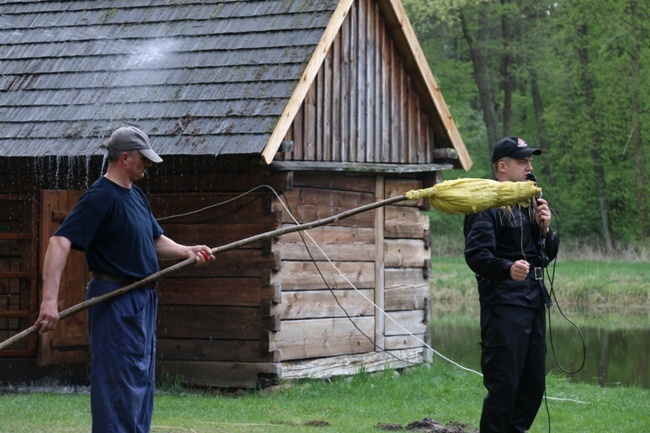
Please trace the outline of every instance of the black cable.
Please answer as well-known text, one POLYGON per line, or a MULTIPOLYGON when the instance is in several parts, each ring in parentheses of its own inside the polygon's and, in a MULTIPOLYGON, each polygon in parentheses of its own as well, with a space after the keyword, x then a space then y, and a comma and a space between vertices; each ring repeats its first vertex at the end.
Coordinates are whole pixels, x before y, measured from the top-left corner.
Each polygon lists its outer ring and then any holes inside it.
MULTIPOLYGON (((551 346, 551 351, 558 367, 566 374, 575 374, 583 369, 586 361, 586 345, 584 337, 578 326, 565 315, 561 308, 554 291, 554 283, 557 261, 557 257, 552 260, 552 270, 549 274, 548 266, 545 267, 548 284, 549 295, 554 300, 558 310, 564 319, 568 321, 577 331, 581 339, 583 353, 582 362, 579 368, 574 371, 569 371, 562 366, 555 349, 553 337, 551 317, 551 309, 547 308, 548 321, 549 339, 551 346)), ((551 433, 551 418, 550 409, 548 405, 547 390, 545 385, 544 390, 544 401, 547 415, 548 425, 548 432, 551 433)), ((560 237, 560 224, 558 215, 549 206, 549 209, 555 217, 556 225, 556 235, 560 237)), ((545 260, 545 251, 542 251, 542 259, 545 260)), ((540 241, 544 235, 540 232, 540 241)))
MULTIPOLYGON (((553 260, 552 275, 548 275, 548 268, 547 271, 547 276, 549 280, 550 294, 555 302, 558 310, 562 317, 574 327, 580 337, 582 345, 582 358, 581 365, 576 370, 571 371, 562 366, 555 349, 552 330, 550 308, 548 312, 549 330, 549 339, 555 362, 563 373, 570 375, 576 374, 584 368, 586 361, 586 342, 583 334, 577 325, 565 315, 561 308, 554 291, 554 282, 556 267, 556 260, 553 260)), ((551 210, 557 222, 557 234, 559 237, 559 232, 560 228, 559 219, 556 213, 551 208, 551 210)))

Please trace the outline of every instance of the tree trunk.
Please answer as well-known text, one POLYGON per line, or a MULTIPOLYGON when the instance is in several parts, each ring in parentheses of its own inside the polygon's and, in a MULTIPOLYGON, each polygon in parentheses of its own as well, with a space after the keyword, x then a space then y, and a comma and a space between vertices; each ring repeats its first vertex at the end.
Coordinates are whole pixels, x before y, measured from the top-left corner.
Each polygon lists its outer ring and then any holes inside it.
POLYGON ((488 146, 490 153, 498 138, 498 116, 494 106, 491 86, 490 85, 487 46, 489 37, 487 11, 487 4, 483 3, 481 7, 478 20, 478 29, 476 41, 470 33, 465 13, 461 8, 459 15, 463 35, 468 45, 473 67, 474 77, 478 90, 482 112, 487 132, 488 146))
POLYGON ((647 213, 648 211, 646 189, 647 181, 644 166, 643 140, 641 114, 640 64, 641 60, 641 50, 639 26, 639 5, 637 0, 630 0, 630 17, 631 35, 632 43, 630 56, 631 66, 631 110, 632 132, 632 143, 634 150, 634 160, 638 223, 640 236, 642 238, 646 238, 650 237, 650 228, 647 213))
MULTIPOLYGON (((542 149, 545 153, 550 151, 550 144, 547 138, 547 133, 545 123, 543 117, 543 103, 537 79, 537 71, 533 68, 529 68, 529 73, 531 90, 531 94, 535 119, 538 132, 538 147, 542 149)), ((545 181, 552 186, 556 186, 551 164, 544 164, 542 172, 545 181)))
POLYGON ((501 64, 500 69, 503 94, 504 98, 502 115, 503 117, 503 136, 510 136, 512 127, 512 105, 513 93, 515 85, 515 78, 511 66, 514 61, 511 44, 515 39, 511 20, 506 8, 502 6, 506 6, 509 0, 501 0, 502 9, 501 10, 501 36, 503 47, 503 51, 501 55, 501 64))
POLYGON ((602 151, 601 136, 595 127, 598 123, 596 108, 596 103, 593 84, 593 78, 590 69, 588 47, 588 26, 585 21, 577 25, 578 39, 578 51, 579 73, 583 88, 586 108, 590 123, 591 146, 589 148, 593 166, 594 178, 599 205, 604 240, 607 251, 611 252, 613 248, 611 236, 607 202, 607 192, 604 167, 602 160, 602 151))

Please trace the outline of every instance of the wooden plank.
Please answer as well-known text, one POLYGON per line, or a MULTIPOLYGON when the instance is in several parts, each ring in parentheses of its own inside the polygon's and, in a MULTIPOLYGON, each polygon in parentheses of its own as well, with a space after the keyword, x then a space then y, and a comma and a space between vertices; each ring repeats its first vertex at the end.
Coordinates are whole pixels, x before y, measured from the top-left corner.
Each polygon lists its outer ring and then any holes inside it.
POLYGON ((343 318, 284 321, 282 325, 282 331, 277 333, 275 342, 281 353, 282 361, 333 356, 338 355, 360 353, 372 351, 374 346, 371 340, 374 335, 374 317, 362 317, 353 319, 343 318))
POLYGON ((233 192, 244 193, 260 187, 260 185, 268 185, 276 190, 284 191, 289 189, 292 184, 293 173, 287 172, 269 172, 257 163, 257 159, 241 161, 225 156, 222 163, 223 167, 220 167, 205 155, 193 157, 184 155, 180 157, 171 157, 157 167, 155 176, 147 177, 137 184, 151 194, 162 193, 167 193, 171 191, 188 193, 227 192, 233 192), (189 174, 184 176, 179 176, 179 173, 189 174), (170 164, 170 158, 174 163, 170 164), (227 182, 223 181, 227 176, 227 182))
MULTIPOLYGON (((368 195, 360 196, 354 193, 329 190, 301 189, 285 194, 291 215, 281 204, 274 204, 274 208, 282 212, 282 221, 286 224, 296 224, 296 220, 300 223, 315 221, 364 205, 374 203, 374 196, 368 195)), ((373 227, 374 221, 374 209, 337 221, 336 225, 342 226, 373 227)))
POLYGON ((385 292, 385 311, 410 310, 423 310, 426 306, 426 299, 430 297, 430 285, 428 281, 424 280, 418 284, 405 284, 399 287, 395 287, 387 288, 385 292))
POLYGON ((304 98, 311 86, 330 48, 346 18, 349 10, 355 0, 344 0, 339 2, 325 31, 308 64, 291 98, 279 119, 273 132, 262 153, 263 160, 268 164, 273 160, 283 138, 289 129, 294 118, 301 105, 304 98))
POLYGON ((388 369, 399 369, 424 363, 423 348, 416 348, 384 352, 374 352, 352 355, 335 356, 323 358, 294 361, 282 363, 282 379, 288 380, 309 378, 316 379, 328 378, 336 376, 359 374, 361 371, 368 372, 382 371, 388 369))
POLYGON ((172 361, 158 360, 156 367, 156 373, 158 377, 167 374, 172 377, 181 376, 186 384, 191 385, 205 387, 236 388, 258 388, 260 376, 267 376, 271 378, 278 378, 282 372, 280 363, 263 362, 259 363, 245 362, 216 362, 184 361, 172 361))
POLYGON ((422 240, 404 239, 386 239, 384 242, 384 262, 386 267, 415 268, 424 268, 430 259, 430 251, 425 248, 425 244, 422 240))
POLYGON ((292 233, 284 235, 276 245, 284 260, 324 260, 328 258, 334 261, 353 261, 360 260, 369 261, 375 259, 375 237, 374 230, 354 227, 323 226, 300 233, 292 233))
POLYGON ((292 262, 284 261, 282 265, 282 272, 270 276, 269 283, 280 283, 283 291, 308 290, 330 289, 350 288, 350 282, 358 289, 371 288, 375 287, 374 274, 374 262, 333 262, 340 273, 327 262, 317 262, 318 267, 312 262, 292 262), (318 268, 322 271, 322 275, 318 272, 318 268))
MULTIPOLYGON (((274 221, 253 224, 242 223, 220 224, 162 224, 165 234, 179 243, 187 245, 203 244, 214 247, 231 243, 255 235, 271 231, 281 227, 274 221)), ((265 244, 262 242, 255 242, 242 247, 242 249, 260 249, 265 244)))
POLYGON ((354 317, 363 316, 370 316, 374 314, 374 308, 371 302, 373 301, 373 290, 367 289, 358 291, 352 289, 348 290, 334 290, 304 291, 282 292, 282 301, 276 308, 275 312, 285 320, 336 317, 346 317, 346 311, 348 316, 354 317))
MULTIPOLYGON (((376 246, 375 255, 375 285, 374 302, 376 306, 374 311, 375 317, 375 346, 376 350, 384 350, 385 326, 384 315, 382 311, 385 307, 385 268, 386 264, 385 259, 386 249, 385 245, 384 232, 385 211, 383 207, 378 209, 375 215, 376 238, 375 242, 376 246)), ((377 200, 384 200, 385 180, 383 176, 378 176, 376 180, 376 186, 375 193, 377 200)))
POLYGON ((174 274, 178 277, 197 278, 207 277, 234 278, 240 277, 245 278, 260 277, 263 273, 265 269, 279 270, 281 265, 281 259, 278 253, 268 254, 263 254, 259 251, 253 250, 233 250, 218 254, 217 260, 205 266, 199 267, 189 267, 174 274))
POLYGON ((249 340, 259 339, 262 320, 260 308, 229 307, 215 306, 160 305, 158 312, 158 321, 157 334, 159 338, 169 338, 174 339, 183 338, 206 339, 249 340))
POLYGON ((372 194, 374 194, 375 188, 375 180, 374 176, 364 176, 348 174, 344 175, 333 175, 330 173, 305 173, 297 172, 294 178, 294 189, 300 187, 311 188, 315 188, 372 194))
POLYGON ((149 199, 154 215, 166 224, 183 223, 243 223, 257 223, 269 221, 269 210, 266 199, 268 192, 264 191, 243 195, 235 193, 189 193, 167 194, 150 194, 149 199), (169 218, 177 214, 177 218, 169 218))
POLYGON ((423 310, 413 310, 411 311, 404 311, 388 312, 387 314, 389 318, 386 318, 386 334, 387 336, 414 334, 424 334, 427 330, 427 323, 424 322, 425 314, 423 310))
POLYGON ((396 268, 387 268, 385 272, 386 284, 386 288, 409 287, 415 284, 419 284, 424 281, 428 281, 425 277, 425 269, 409 268, 402 269, 396 268))
POLYGON ((398 49, 406 54, 404 58, 408 61, 405 66, 413 76, 414 85, 418 94, 428 96, 422 100, 433 102, 437 120, 442 122, 445 132, 451 144, 458 152, 461 165, 466 171, 471 168, 472 162, 442 95, 413 29, 408 18, 402 2, 398 0, 389 0, 385 2, 377 2, 382 7, 386 9, 382 13, 386 19, 387 27, 394 36, 398 49), (417 85, 420 81, 423 85, 417 85))
POLYGON ((414 349, 421 350, 425 347, 423 343, 426 342, 426 338, 425 334, 414 334, 413 336, 409 335, 395 336, 390 336, 386 337, 386 350, 393 350, 414 349))
POLYGON ((428 216, 425 215, 417 208, 401 206, 385 206, 385 212, 386 216, 385 221, 385 234, 386 238, 400 238, 425 239, 428 237, 430 224, 428 216))
POLYGON ((157 357, 159 360, 172 361, 226 361, 249 362, 279 362, 279 354, 276 352, 269 352, 263 349, 259 340, 235 340, 213 339, 206 340, 196 339, 179 339, 157 338, 157 357))
POLYGON ((262 287, 259 278, 177 278, 169 277, 162 280, 158 287, 160 305, 201 305, 257 307, 261 300, 279 301, 275 296, 275 287, 262 287))
MULTIPOLYGON (((274 161, 269 165, 274 169, 281 171, 329 172, 361 174, 393 174, 398 175, 402 174, 421 175, 436 171, 449 170, 455 168, 452 164, 443 162, 422 164, 392 163, 386 155, 385 161, 377 162, 368 162, 346 161, 341 162, 321 161, 274 161)), ((388 150, 390 143, 387 138, 383 138, 380 148, 388 150)))

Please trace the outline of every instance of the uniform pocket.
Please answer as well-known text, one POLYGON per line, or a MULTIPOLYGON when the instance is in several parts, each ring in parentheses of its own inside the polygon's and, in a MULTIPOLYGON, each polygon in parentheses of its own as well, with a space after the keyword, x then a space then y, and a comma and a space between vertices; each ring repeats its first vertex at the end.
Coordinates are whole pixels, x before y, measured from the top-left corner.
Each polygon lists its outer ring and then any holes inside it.
POLYGON ((147 305, 147 299, 146 292, 142 290, 134 290, 115 299, 114 307, 116 310, 116 322, 114 325, 114 331, 117 338, 113 339, 113 344, 118 352, 128 356, 132 356, 138 358, 145 356, 147 344, 147 315, 145 309, 147 305))

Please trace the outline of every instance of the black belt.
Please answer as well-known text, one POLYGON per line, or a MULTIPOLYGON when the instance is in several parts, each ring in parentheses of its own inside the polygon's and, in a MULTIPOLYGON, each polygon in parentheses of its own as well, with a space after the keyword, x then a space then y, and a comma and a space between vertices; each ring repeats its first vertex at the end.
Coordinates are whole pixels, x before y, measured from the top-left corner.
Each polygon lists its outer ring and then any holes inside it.
POLYGON ((101 280, 107 281, 124 285, 128 285, 138 281, 132 278, 131 278, 101 273, 94 273, 94 277, 101 280))

